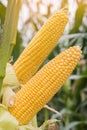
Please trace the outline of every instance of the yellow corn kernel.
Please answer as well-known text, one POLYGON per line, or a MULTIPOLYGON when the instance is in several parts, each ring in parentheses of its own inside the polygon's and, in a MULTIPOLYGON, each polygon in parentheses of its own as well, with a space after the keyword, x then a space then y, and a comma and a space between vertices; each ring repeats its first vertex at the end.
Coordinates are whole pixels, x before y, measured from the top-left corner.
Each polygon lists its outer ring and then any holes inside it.
POLYGON ((79 47, 75 46, 73 47, 71 47, 67 50, 62 53, 58 56, 56 57, 47 64, 31 78, 21 89, 21 90, 18 91, 16 95, 16 101, 14 106, 10 108, 9 109, 10 113, 17 118, 19 122, 21 125, 26 124, 30 121, 39 110, 48 102, 61 87, 69 76, 75 67, 79 60, 81 55, 81 51, 79 47))
POLYGON ((59 11, 58 11, 44 24, 40 30, 29 44, 20 56, 16 62, 13 67, 19 80, 22 84, 24 84, 33 76, 45 59, 52 50, 54 47, 56 43, 62 34, 67 23, 68 19, 67 11, 65 10, 61 10, 59 11))

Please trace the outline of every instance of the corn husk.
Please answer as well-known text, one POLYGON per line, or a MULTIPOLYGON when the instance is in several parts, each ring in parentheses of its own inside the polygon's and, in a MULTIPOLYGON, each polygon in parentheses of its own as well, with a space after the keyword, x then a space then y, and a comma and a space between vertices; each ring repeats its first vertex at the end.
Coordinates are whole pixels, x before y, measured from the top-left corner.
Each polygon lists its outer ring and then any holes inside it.
POLYGON ((19 130, 17 129, 18 127, 18 121, 14 118, 16 117, 14 117, 9 113, 5 107, 5 106, 0 105, 0 130, 19 130))

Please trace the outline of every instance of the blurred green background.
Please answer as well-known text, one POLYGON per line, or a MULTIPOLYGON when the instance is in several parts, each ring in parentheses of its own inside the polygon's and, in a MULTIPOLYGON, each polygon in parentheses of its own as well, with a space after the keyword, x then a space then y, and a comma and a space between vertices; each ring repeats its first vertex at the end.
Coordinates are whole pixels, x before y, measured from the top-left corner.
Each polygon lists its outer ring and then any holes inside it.
MULTIPOLYGON (((63 119, 58 123, 59 127, 59 130, 87 130, 87 0, 24 0, 24 2, 20 11, 19 21, 18 26, 18 30, 16 44, 15 46, 12 54, 13 60, 12 64, 14 63, 20 54, 27 45, 29 42, 41 27, 46 20, 57 10, 61 8, 68 7, 69 13, 69 21, 65 29, 64 33, 56 45, 54 49, 48 57, 44 62, 42 66, 58 54, 71 46, 76 45, 81 47, 83 54, 82 52, 82 57, 74 71, 71 76, 67 80, 60 91, 54 96, 52 100, 48 103, 51 108, 53 108, 63 114, 63 119)), ((60 117, 56 114, 44 108, 38 113, 38 124, 41 125, 44 121, 48 119, 55 118, 60 119, 60 117)), ((1 40, 3 29, 3 27, 5 16, 7 1, 5 0, 1 0, 0 3, 0 42, 1 40)))

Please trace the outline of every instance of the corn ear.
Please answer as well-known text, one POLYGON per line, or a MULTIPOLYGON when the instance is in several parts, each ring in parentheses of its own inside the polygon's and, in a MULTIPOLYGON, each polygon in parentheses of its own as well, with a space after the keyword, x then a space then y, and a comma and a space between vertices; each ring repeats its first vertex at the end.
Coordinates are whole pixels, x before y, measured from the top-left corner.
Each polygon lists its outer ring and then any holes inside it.
POLYGON ((79 47, 75 46, 73 47, 71 47, 62 53, 58 56, 56 57, 43 67, 40 71, 27 82, 22 89, 17 92, 16 97, 16 101, 14 106, 9 108, 9 110, 13 116, 15 116, 18 120, 21 125, 26 124, 30 121, 39 110, 48 102, 61 87, 69 76, 74 69, 77 64, 79 60, 81 55, 81 51, 79 47))
POLYGON ((22 84, 25 84, 35 73, 46 58, 50 52, 51 52, 54 47, 56 43, 57 42, 64 31, 66 25, 68 20, 68 14, 66 10, 62 9, 63 10, 58 11, 44 24, 40 30, 32 40, 29 44, 24 50, 23 52, 15 63, 13 67, 19 80, 22 84))

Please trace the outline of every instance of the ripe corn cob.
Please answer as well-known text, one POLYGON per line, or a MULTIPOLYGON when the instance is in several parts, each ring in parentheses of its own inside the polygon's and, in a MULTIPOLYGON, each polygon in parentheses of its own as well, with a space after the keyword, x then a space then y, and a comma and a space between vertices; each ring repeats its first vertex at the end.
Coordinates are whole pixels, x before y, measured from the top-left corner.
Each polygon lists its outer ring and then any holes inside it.
POLYGON ((9 108, 10 113, 17 118, 20 124, 22 125, 28 123, 39 110, 48 102, 61 87, 65 81, 71 73, 76 65, 78 61, 79 60, 81 55, 81 51, 79 47, 75 46, 74 47, 70 47, 69 49, 62 53, 58 56, 56 57, 47 64, 39 71, 26 83, 22 89, 17 92, 16 97, 16 101, 14 106, 9 108))
POLYGON ((55 44, 58 40, 63 32, 65 27, 68 20, 68 15, 66 14, 68 14, 66 10, 59 10, 61 11, 57 11, 43 26, 33 39, 23 52, 16 62, 13 67, 19 80, 22 84, 25 84, 34 74, 38 69, 42 63, 48 55, 52 50, 54 48, 55 44))

